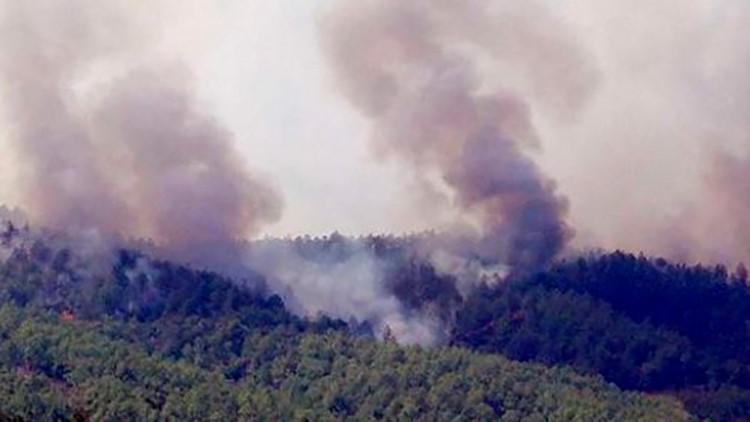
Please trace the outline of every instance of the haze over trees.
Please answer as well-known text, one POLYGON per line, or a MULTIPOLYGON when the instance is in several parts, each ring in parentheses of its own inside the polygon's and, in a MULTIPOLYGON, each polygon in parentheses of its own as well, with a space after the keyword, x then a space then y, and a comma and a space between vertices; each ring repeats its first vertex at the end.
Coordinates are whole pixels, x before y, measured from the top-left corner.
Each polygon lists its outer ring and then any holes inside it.
POLYGON ((586 0, 572 6, 543 1, 329 0, 265 9, 270 2, 235 2, 230 6, 197 1, 0 0, 0 199, 27 209, 28 218, 0 209, 0 421, 9 420, 750 420, 750 289, 747 269, 668 262, 659 253, 700 262, 737 262, 750 256, 748 89, 750 7, 738 1, 715 5, 699 0, 671 0, 634 5, 586 0), (257 239, 261 233, 284 232, 343 228, 355 232, 439 229, 411 235, 331 236, 257 239), (647 248, 655 256, 571 250, 575 248, 647 248))
MULTIPOLYGON (((455 277, 442 274, 413 250, 417 238, 373 237, 362 239, 387 266, 385 285, 407 312, 438 317, 445 334, 433 348, 399 346, 388 331, 377 341, 371 320, 340 319, 321 313, 311 318, 288 311, 282 298, 272 293, 260 272, 238 282, 211 272, 152 258, 137 250, 120 249, 108 259, 82 251, 64 237, 42 236, 30 229, 7 224, 1 235, 0 292, 3 346, 0 355, 8 397, 14 397, 0 408, 4 415, 32 419, 54 415, 60 416, 161 418, 173 415, 201 420, 212 414, 236 418, 270 417, 291 418, 362 417, 443 419, 457 416, 466 420, 526 417, 559 418, 580 414, 585 419, 622 415, 657 420, 686 418, 683 408, 695 415, 723 420, 747 416, 750 408, 748 360, 750 297, 746 271, 742 266, 732 273, 722 266, 688 266, 626 253, 597 254, 561 261, 538 273, 485 277, 467 294, 461 293, 455 277), (228 405, 211 408, 218 401, 228 405), (204 399, 219 393, 222 398, 204 399)), ((331 238, 284 240, 308 259, 326 262, 345 259, 354 240, 335 235, 331 238)))
MULTIPOLYGON (((0 413, 9 418, 67 420, 177 419, 182 420, 324 419, 497 420, 612 420, 688 420, 688 414, 677 399, 623 391, 598 376, 579 375, 572 369, 514 362, 495 354, 478 354, 460 347, 401 347, 390 337, 376 341, 367 322, 345 322, 322 315, 313 319, 298 317, 287 311, 281 299, 263 290, 261 280, 243 284, 234 283, 218 274, 152 259, 136 251, 120 250, 105 273, 94 259, 86 260, 78 251, 41 238, 28 242, 17 242, 23 230, 8 226, 3 234, 3 259, 0 265, 0 374, 3 397, 0 413)), ((446 302, 442 298, 456 295, 450 280, 442 280, 428 267, 412 264, 395 277, 394 288, 415 310, 434 302, 441 309, 453 309, 461 298, 446 302), (408 289, 402 285, 415 280, 427 287, 408 289), (435 293, 446 289, 454 293, 444 296, 435 293)))

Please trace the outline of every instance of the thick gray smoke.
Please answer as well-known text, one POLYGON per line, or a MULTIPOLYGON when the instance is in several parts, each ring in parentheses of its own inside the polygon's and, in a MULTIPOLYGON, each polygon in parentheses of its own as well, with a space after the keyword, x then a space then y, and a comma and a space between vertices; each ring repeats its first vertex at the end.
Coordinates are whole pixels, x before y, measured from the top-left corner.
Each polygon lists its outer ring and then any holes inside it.
POLYGON ((488 262, 501 262, 518 269, 534 268, 546 263, 562 250, 572 233, 565 221, 567 202, 556 193, 555 184, 540 171, 528 151, 538 145, 531 111, 522 96, 508 89, 520 79, 548 97, 547 105, 563 118, 571 115, 584 101, 594 78, 570 36, 548 11, 536 6, 536 2, 430 1, 367 0, 355 2, 339 2, 323 20, 323 41, 342 92, 374 125, 374 148, 383 156, 393 156, 411 165, 419 178, 430 179, 436 172, 439 181, 451 191, 454 204, 469 221, 479 226, 479 241, 473 244, 471 253, 488 262), (515 69, 505 74, 501 71, 506 68, 515 69), (490 74, 481 74, 486 67, 490 74))
POLYGON ((377 258, 371 246, 361 239, 348 239, 334 234, 324 240, 308 241, 312 253, 307 256, 299 249, 306 241, 268 240, 254 242, 248 255, 249 265, 267 275, 269 286, 284 298, 285 303, 293 312, 313 318, 321 314, 345 320, 355 319, 360 322, 368 322, 378 337, 382 337, 387 326, 399 342, 406 344, 434 344, 445 336, 445 322, 440 320, 438 316, 423 312, 410 312, 388 286, 388 259, 377 258))
MULTIPOLYGON (((386 180, 379 182, 428 187, 414 196, 450 199, 453 208, 445 213, 441 202, 433 205, 441 215, 460 215, 448 236, 426 240, 430 261, 441 274, 455 275, 463 294, 484 274, 536 268, 558 255, 576 230, 574 248, 622 248, 689 260, 736 261, 750 259, 750 170, 750 44, 747 40, 750 6, 742 1, 707 2, 703 0, 572 0, 564 2, 533 0, 330 0, 320 22, 322 45, 338 90, 372 125, 372 149, 378 159, 394 159, 414 170, 416 181, 386 180)), ((17 176, 11 190, 33 224, 77 232, 96 245, 104 232, 151 238, 174 257, 211 263, 234 275, 256 267, 297 312, 313 316, 319 312, 371 321, 377 329, 389 325, 402 341, 428 343, 440 338, 440 327, 433 315, 409 309, 386 287, 382 260, 362 245, 352 245, 353 255, 332 263, 306 257, 286 244, 260 243, 249 251, 233 240, 245 238, 279 217, 282 202, 273 188, 246 169, 234 150, 232 137, 198 102, 186 67, 173 60, 174 50, 160 50, 164 17, 187 5, 182 0, 155 0, 144 4, 123 0, 0 0, 0 111, 8 124, 0 126, 3 148, 0 161, 11 162, 11 169, 0 168, 0 177, 17 176)), ((300 53, 293 48, 276 48, 279 63, 293 63, 300 53)), ((283 78, 268 77, 270 90, 294 90, 283 78)), ((361 187, 362 197, 346 202, 369 208, 366 185, 361 187)), ((191 48, 192 37, 179 33, 177 43, 191 48)), ((418 212, 430 226, 432 208, 418 212)), ((340 172, 322 162, 314 171, 340 172)), ((315 132, 311 139, 344 137, 315 132)), ((330 120, 348 119, 331 112, 330 120)))
POLYGON ((33 222, 58 229, 95 231, 147 237, 181 255, 197 245, 219 244, 255 233, 263 223, 279 218, 281 203, 276 191, 247 172, 232 145, 232 136, 198 106, 184 67, 161 58, 148 48, 159 41, 157 26, 147 18, 152 11, 126 2, 36 0, 24 1, 0 1, 0 90, 3 96, 3 110, 12 124, 8 141, 21 166, 22 202, 33 222))

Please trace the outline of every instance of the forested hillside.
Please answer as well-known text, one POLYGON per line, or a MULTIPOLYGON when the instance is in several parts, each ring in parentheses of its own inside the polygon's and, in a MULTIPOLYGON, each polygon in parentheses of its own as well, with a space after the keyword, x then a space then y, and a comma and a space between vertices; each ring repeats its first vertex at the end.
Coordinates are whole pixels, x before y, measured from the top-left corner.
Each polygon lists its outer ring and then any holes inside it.
MULTIPOLYGON (((239 404, 239 392, 262 389, 272 403, 287 401, 284 409, 330 416, 394 416, 407 412, 407 400, 421 417, 463 416, 467 419, 532 414, 550 394, 560 403, 584 381, 587 398, 602 403, 599 407, 587 404, 580 409, 601 408, 604 415, 636 409, 649 415, 653 405, 664 411, 677 411, 674 402, 622 394, 594 378, 570 383, 571 371, 510 364, 505 359, 540 363, 552 368, 562 365, 612 383, 621 389, 668 395, 680 399, 692 414, 720 421, 750 416, 750 291, 744 266, 732 272, 720 266, 688 266, 619 252, 562 261, 536 274, 498 274, 475 281, 475 287, 462 296, 456 277, 439 272, 426 257, 423 237, 394 238, 370 237, 353 241, 341 236, 283 241, 307 260, 326 263, 345 262, 363 246, 384 265, 384 288, 399 300, 406 312, 433 316, 443 322, 449 335, 431 351, 399 347, 393 341, 377 342, 369 321, 342 320, 319 313, 315 318, 295 315, 287 309, 282 299, 269 291, 263 274, 250 272, 240 281, 148 256, 134 249, 121 249, 105 257, 83 250, 71 240, 8 225, 1 234, 0 297, 4 311, 2 364, 12 400, 3 413, 33 419, 45 412, 92 417, 98 412, 121 411, 140 417, 165 417, 167 397, 181 383, 167 379, 160 388, 161 402, 143 397, 124 400, 125 411, 96 407, 117 400, 102 400, 99 405, 80 398, 94 377, 69 378, 90 350, 134 347, 135 361, 145 360, 169 374, 172 366, 208 374, 225 387, 230 402, 239 404), (510 378, 533 372, 523 403, 494 398, 502 392, 489 378, 474 385, 470 367, 488 364, 504 368, 510 378), (420 356, 424 363, 380 357, 384 368, 396 369, 403 363, 407 371, 385 378, 393 392, 376 404, 364 404, 373 394, 361 394, 367 382, 376 382, 367 391, 381 391, 384 374, 370 370, 372 355, 388 352, 392 356, 420 356), (436 379, 428 374, 445 370, 462 381, 452 391, 472 406, 444 409, 437 404, 449 401, 447 397, 435 398, 436 379), (323 342, 330 361, 304 377, 298 369, 306 352, 303 345, 323 342), (318 407, 324 402, 310 386, 330 383, 337 375, 347 403, 318 407), (335 364, 359 368, 359 378, 331 371, 335 364), (461 365, 444 369, 441 358, 461 353, 461 365), (45 391, 23 400, 25 387, 45 391), (484 356, 445 348, 444 344, 477 352, 484 356), (74 338, 91 339, 92 345, 74 342, 74 338), (423 380, 412 385, 411 376, 423 380)), ((84 359, 88 369, 120 386, 117 393, 133 397, 136 385, 147 389, 155 381, 124 381, 114 362, 106 363, 109 352, 84 359)), ((268 403, 264 412, 281 411, 268 403)), ((558 408, 548 402, 548 416, 558 408)), ((571 403, 560 407, 577 413, 571 403)))
POLYGON ((653 392, 668 392, 682 398, 692 412, 718 421, 750 416, 750 292, 745 268, 741 266, 732 274, 723 266, 675 265, 663 260, 617 252, 558 263, 548 270, 526 278, 486 285, 471 294, 457 316, 452 336, 452 344, 486 352, 501 353, 517 360, 570 365, 584 372, 601 375, 622 388, 653 392))
MULTIPOLYGON (((313 320, 289 314, 280 298, 264 291, 262 278, 237 284, 216 274, 152 259, 134 251, 120 250, 105 273, 94 257, 76 252, 60 243, 26 236, 15 227, 3 233, 4 253, 0 271, 0 386, 4 399, 0 404, 2 418, 18 420, 237 420, 275 419, 320 420, 338 419, 473 420, 685 420, 689 417, 677 399, 622 391, 597 376, 582 376, 569 369, 513 362, 502 356, 481 354, 455 347, 401 347, 389 337, 375 341, 367 324, 336 320, 322 315, 313 320)), ((433 286, 434 271, 412 265, 393 284, 419 308, 423 294, 431 300, 442 296, 428 289, 407 290, 414 277, 439 292, 446 287, 445 280, 433 286)))
POLYGON ((283 327, 266 332, 251 329, 243 338, 241 321, 228 319, 209 323, 199 317, 164 324, 69 321, 33 316, 13 306, 4 306, 0 314, 3 404, 1 409, 6 415, 21 416, 30 420, 82 417, 94 420, 218 420, 287 419, 310 420, 356 418, 361 419, 448 420, 458 417, 464 420, 678 420, 687 418, 676 401, 623 392, 595 378, 585 378, 568 370, 513 363, 499 356, 480 356, 454 348, 438 349, 402 348, 393 343, 354 338, 343 333, 305 334, 283 327))

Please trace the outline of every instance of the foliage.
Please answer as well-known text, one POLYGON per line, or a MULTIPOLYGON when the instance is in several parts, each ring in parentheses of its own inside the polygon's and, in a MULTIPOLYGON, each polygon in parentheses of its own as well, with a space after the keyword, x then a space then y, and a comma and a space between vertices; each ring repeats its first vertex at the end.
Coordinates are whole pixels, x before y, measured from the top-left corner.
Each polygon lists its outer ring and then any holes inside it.
POLYGON ((746 271, 732 275, 723 267, 673 265, 664 260, 616 252, 611 254, 560 262, 549 269, 524 279, 511 280, 480 288, 473 292, 457 315, 452 337, 453 344, 485 352, 499 352, 519 360, 571 365, 584 372, 600 374, 622 388, 646 391, 686 391, 678 394, 696 414, 724 420, 727 415, 750 417, 747 398, 750 391, 750 305, 750 290, 746 282, 746 271))
POLYGON ((431 350, 399 347, 392 342, 374 343, 367 325, 348 324, 322 315, 313 321, 290 314, 279 297, 265 291, 263 277, 255 273, 238 283, 214 273, 153 259, 133 250, 119 250, 113 257, 88 253, 50 236, 29 236, 10 225, 0 236, 0 375, 7 403, 0 406, 0 414, 36 419, 236 419, 448 419, 471 420, 494 419, 683 419, 680 406, 667 399, 623 392, 601 380, 582 377, 566 369, 511 363, 494 352, 519 360, 566 366, 615 383, 622 389, 675 392, 697 415, 721 418, 747 415, 748 310, 746 278, 719 268, 685 267, 621 253, 559 263, 546 271, 526 278, 483 285, 464 298, 458 292, 456 278, 439 273, 424 257, 424 245, 435 239, 422 237, 393 238, 373 236, 354 241, 337 235, 321 239, 296 239, 290 244, 300 255, 322 262, 337 262, 364 248, 385 268, 385 286, 407 311, 427 315, 452 326, 451 344, 488 355, 441 347, 431 350))
MULTIPOLYGON (((213 329, 176 340, 184 351, 179 358, 163 353, 148 344, 166 340, 171 334, 158 332, 160 322, 64 321, 7 305, 0 310, 2 345, 0 352, 0 376, 4 399, 0 404, 0 412, 33 420, 70 419, 77 415, 93 420, 338 420, 345 419, 446 420, 685 420, 687 415, 675 400, 623 392, 599 379, 580 376, 568 369, 516 363, 499 356, 484 356, 453 348, 429 350, 352 337, 343 332, 291 334, 280 327, 270 332, 251 331, 239 348, 230 345, 238 321, 217 321, 213 329), (138 340, 140 333, 150 330, 154 333, 149 341, 138 340)), ((173 323, 184 331, 207 321, 198 317, 173 323)))

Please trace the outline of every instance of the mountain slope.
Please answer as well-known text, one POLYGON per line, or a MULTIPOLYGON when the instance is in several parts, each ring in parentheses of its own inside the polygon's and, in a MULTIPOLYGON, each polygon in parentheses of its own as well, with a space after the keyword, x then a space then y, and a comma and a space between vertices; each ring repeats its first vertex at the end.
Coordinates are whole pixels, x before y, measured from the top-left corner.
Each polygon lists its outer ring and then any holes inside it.
MULTIPOLYGON (((71 321, 47 316, 39 316, 6 304, 0 311, 0 369, 4 400, 0 405, 1 413, 33 420, 80 417, 96 420, 217 420, 294 419, 321 420, 352 418, 358 419, 465 420, 685 420, 689 417, 676 400, 622 392, 599 379, 580 376, 567 369, 515 363, 499 356, 481 356, 456 348, 421 349, 417 347, 403 348, 393 343, 354 338, 343 333, 305 334, 279 330, 266 333, 254 332, 233 352, 229 345, 234 325, 228 321, 218 323, 214 330, 195 336, 183 344, 180 358, 159 353, 153 345, 167 340, 161 323, 71 321), (147 342, 134 341, 136 331, 151 331, 147 342)), ((177 323, 183 331, 204 323, 199 319, 186 319, 177 323)))
MULTIPOLYGON (((512 362, 498 355, 482 355, 456 348, 438 347, 431 349, 398 346, 387 334, 384 342, 375 341, 367 324, 347 323, 321 315, 314 320, 291 315, 280 298, 265 292, 262 277, 237 284, 217 274, 150 258, 136 251, 120 250, 113 255, 101 256, 83 253, 70 243, 12 229, 3 234, 4 255, 0 261, 0 354, 1 416, 35 420, 153 420, 356 419, 461 420, 545 420, 566 419, 591 420, 686 420, 688 415, 676 399, 624 392, 596 377, 581 376, 569 369, 512 362)), ((415 308, 440 298, 455 296, 455 287, 416 264, 394 281, 402 296, 412 299, 415 308)))

